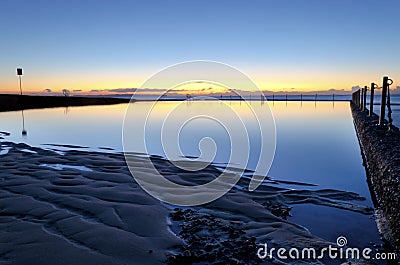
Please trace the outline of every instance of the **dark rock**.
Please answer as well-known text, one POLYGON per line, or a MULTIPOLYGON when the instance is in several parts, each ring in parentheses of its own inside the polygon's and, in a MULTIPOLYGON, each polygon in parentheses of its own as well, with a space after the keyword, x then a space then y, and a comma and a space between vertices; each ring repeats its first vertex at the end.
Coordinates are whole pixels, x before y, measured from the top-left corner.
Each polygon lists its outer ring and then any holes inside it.
POLYGON ((400 257, 400 213, 399 209, 400 205, 400 169, 398 159, 400 156, 400 133, 398 127, 378 126, 378 117, 375 115, 369 117, 367 112, 358 110, 357 105, 351 104, 352 112, 355 126, 359 140, 367 173, 368 181, 378 213, 378 226, 380 226, 380 230, 386 240, 389 241, 400 257))
POLYGON ((231 222, 214 216, 189 209, 184 210, 180 209, 176 209, 170 214, 172 220, 180 222, 181 231, 179 235, 187 244, 175 250, 178 254, 174 254, 169 257, 167 261, 168 264, 225 264, 260 264, 261 260, 255 255, 249 255, 249 253, 256 253, 257 246, 255 237, 248 237, 243 230, 244 223, 240 222, 231 222))

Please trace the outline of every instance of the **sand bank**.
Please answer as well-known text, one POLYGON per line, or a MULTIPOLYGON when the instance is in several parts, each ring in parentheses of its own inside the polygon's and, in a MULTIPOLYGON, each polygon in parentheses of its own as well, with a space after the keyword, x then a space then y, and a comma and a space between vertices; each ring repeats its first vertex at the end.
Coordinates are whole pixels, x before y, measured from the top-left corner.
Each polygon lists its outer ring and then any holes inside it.
POLYGON ((117 98, 97 97, 90 97, 72 96, 68 97, 62 96, 38 96, 22 95, 4 94, 0 94, 0 111, 10 111, 30 109, 50 108, 55 107, 79 106, 96 105, 107 105, 125 103, 129 103, 130 99, 117 98))
MULTIPOLYGON (((197 262, 204 264, 268 264, 272 261, 262 261, 255 257, 258 244, 268 242, 274 246, 291 247, 321 247, 333 244, 315 236, 303 227, 285 220, 294 205, 306 203, 329 206, 370 215, 373 209, 355 203, 363 198, 354 193, 335 190, 307 190, 307 185, 299 184, 298 189, 287 189, 269 178, 256 192, 247 192, 250 176, 243 177, 235 188, 226 195, 215 201, 204 206, 184 209, 162 203, 145 193, 132 178, 126 165, 122 154, 78 151, 74 150, 59 152, 3 141, 0 146, 0 264, 191 264, 197 262)), ((173 167, 171 163, 159 157, 152 157, 154 164, 164 174, 178 183, 197 183, 218 176, 220 170, 214 166, 208 166, 202 174, 192 174, 173 167)), ((133 157, 139 165, 144 158, 138 155, 133 157)))

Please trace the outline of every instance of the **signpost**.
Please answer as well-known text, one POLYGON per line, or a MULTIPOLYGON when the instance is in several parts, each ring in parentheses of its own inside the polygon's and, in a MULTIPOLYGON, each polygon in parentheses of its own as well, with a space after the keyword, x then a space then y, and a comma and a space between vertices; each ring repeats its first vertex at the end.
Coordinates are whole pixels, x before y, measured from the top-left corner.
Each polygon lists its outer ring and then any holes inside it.
POLYGON ((21 77, 23 74, 23 69, 21 68, 17 68, 17 74, 19 78, 20 95, 21 94, 22 96, 22 84, 21 77))

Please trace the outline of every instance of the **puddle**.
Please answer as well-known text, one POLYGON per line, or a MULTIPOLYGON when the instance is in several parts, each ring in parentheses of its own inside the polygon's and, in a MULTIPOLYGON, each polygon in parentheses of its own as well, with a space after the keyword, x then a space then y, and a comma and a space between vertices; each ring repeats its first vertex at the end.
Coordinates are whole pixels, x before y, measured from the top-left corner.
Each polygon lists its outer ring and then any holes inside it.
POLYGON ((39 166, 51 168, 56 170, 73 169, 77 170, 90 172, 94 170, 84 166, 62 165, 64 164, 42 164, 39 166))

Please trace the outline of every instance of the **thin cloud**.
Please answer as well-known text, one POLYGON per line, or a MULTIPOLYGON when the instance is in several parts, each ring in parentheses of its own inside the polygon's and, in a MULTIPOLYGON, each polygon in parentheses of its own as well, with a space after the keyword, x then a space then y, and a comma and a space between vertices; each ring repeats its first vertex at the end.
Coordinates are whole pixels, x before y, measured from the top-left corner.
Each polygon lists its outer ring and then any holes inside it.
POLYGON ((106 91, 111 92, 123 93, 136 92, 137 90, 137 88, 119 88, 115 89, 109 89, 106 91))

